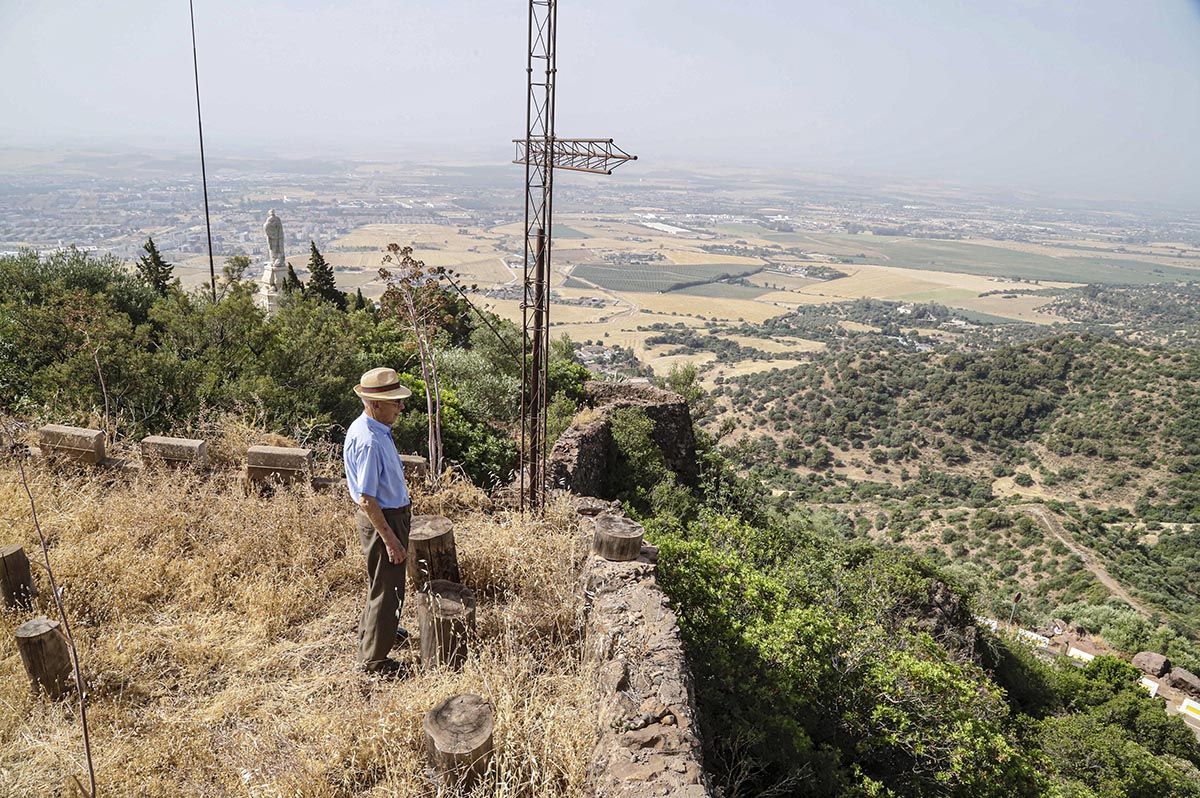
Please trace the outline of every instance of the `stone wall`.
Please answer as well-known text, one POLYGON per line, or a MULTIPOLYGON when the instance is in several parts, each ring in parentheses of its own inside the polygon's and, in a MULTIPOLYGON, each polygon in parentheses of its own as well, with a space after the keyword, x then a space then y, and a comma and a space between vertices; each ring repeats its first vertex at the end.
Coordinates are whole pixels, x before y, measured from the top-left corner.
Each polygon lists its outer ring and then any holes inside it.
MULTIPOLYGON (((681 798, 705 798, 712 794, 704 773, 692 681, 679 634, 677 619, 656 579, 657 550, 644 544, 638 559, 628 562, 611 562, 594 555, 589 556, 581 578, 585 599, 585 652, 600 664, 598 736, 589 775, 587 795, 596 798, 646 798, 653 796, 677 796, 681 798)), ((582 517, 582 533, 590 536, 591 518, 582 517)))
POLYGON ((698 479, 698 468, 692 422, 686 401, 677 394, 646 384, 616 383, 592 381, 584 385, 585 404, 599 414, 584 423, 571 427, 560 436, 549 457, 547 474, 551 484, 579 495, 604 497, 604 473, 612 466, 615 456, 611 428, 611 413, 620 408, 635 407, 641 409, 654 424, 652 438, 663 454, 666 463, 685 485, 695 485, 698 479))

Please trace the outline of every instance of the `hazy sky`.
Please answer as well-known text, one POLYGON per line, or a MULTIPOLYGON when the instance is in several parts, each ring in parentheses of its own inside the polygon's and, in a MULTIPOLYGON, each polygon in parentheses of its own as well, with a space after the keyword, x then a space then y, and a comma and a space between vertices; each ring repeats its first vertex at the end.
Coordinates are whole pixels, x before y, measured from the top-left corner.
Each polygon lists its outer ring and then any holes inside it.
MULTIPOLYGON (((1113 198, 1200 202, 1200 0, 987 0, 951 2, 748 0, 562 0, 559 9, 558 134, 613 136, 644 164, 761 165, 826 172, 941 180, 1113 198)), ((213 156, 274 143, 282 153, 504 162, 524 124, 526 5, 516 0, 267 1, 195 0, 206 145, 213 156)), ((0 0, 0 146, 90 142, 195 147, 195 115, 187 0, 84 2, 61 0, 0 0)))

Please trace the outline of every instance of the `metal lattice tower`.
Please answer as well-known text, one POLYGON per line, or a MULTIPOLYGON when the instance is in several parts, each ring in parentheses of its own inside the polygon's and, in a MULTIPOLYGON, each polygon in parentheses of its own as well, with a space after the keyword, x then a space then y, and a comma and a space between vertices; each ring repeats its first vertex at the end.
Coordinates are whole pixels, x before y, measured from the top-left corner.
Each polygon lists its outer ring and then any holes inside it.
POLYGON ((547 387, 549 358, 550 288, 553 203, 553 174, 556 169, 607 174, 622 163, 637 159, 614 145, 612 139, 590 138, 556 138, 554 124, 556 63, 557 0, 529 0, 526 134, 524 139, 515 139, 516 155, 513 162, 525 165, 525 222, 522 379, 521 410, 521 508, 540 512, 545 500, 547 387))

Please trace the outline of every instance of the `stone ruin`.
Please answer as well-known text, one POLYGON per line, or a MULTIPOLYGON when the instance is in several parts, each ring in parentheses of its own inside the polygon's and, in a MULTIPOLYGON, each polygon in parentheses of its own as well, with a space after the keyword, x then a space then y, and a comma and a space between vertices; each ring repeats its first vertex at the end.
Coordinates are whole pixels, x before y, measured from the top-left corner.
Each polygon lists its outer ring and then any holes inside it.
POLYGON ((547 467, 547 476, 551 484, 577 495, 599 497, 605 494, 605 475, 614 463, 616 455, 611 422, 612 413, 618 409, 633 407, 642 410, 653 424, 652 439, 662 452, 666 463, 684 485, 695 486, 699 474, 691 416, 686 401, 677 394, 647 384, 588 381, 584 387, 585 405, 597 413, 594 417, 564 431, 552 449, 547 467))

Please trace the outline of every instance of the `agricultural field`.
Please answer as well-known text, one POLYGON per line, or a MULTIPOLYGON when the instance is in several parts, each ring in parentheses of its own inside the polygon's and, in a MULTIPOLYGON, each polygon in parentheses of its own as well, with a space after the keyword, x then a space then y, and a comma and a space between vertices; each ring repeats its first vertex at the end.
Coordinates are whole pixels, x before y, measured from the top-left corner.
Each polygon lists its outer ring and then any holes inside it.
POLYGON ((771 353, 805 353, 825 350, 826 345, 822 342, 790 337, 779 336, 770 339, 739 335, 725 335, 724 337, 742 346, 748 347, 771 353))
MULTIPOLYGON (((461 282, 474 283, 485 286, 509 282, 517 277, 509 265, 521 269, 518 263, 505 264, 512 258, 499 250, 499 237, 480 230, 461 232, 464 228, 435 225, 403 225, 380 224, 364 226, 330 242, 320 250, 333 267, 342 288, 364 286, 364 294, 370 295, 366 285, 382 291, 377 276, 387 244, 394 243, 413 247, 415 257, 431 266, 445 266, 459 273, 461 282), (352 276, 357 271, 368 279, 359 282, 352 276)), ((298 270, 307 262, 308 252, 292 254, 289 259, 298 270)))
MULTIPOLYGON (((951 272, 1013 279, 1101 284, 1156 283, 1199 278, 1200 270, 1122 257, 1064 254, 1058 257, 996 245, 959 241, 913 239, 909 238, 858 234, 808 237, 812 243, 832 245, 842 253, 864 254, 867 261, 881 259, 888 264, 911 269, 951 272)), ((775 236, 768 234, 763 237, 775 241, 775 236)))
MULTIPOLYGON (((1168 279, 1200 276, 1200 256, 1185 245, 1153 244, 1125 247, 1106 241, 1035 242, 940 240, 864 234, 779 232, 752 224, 722 225, 685 233, 649 228, 634 216, 565 214, 556 222, 552 285, 558 298, 601 298, 605 307, 588 308, 556 302, 551 312, 554 334, 627 347, 660 372, 675 362, 645 348, 646 327, 660 321, 718 325, 708 332, 778 357, 791 357, 786 345, 761 338, 755 346, 736 339, 738 324, 757 324, 788 313, 823 313, 815 307, 878 300, 909 305, 934 304, 950 308, 962 320, 988 330, 1029 329, 1067 323, 1096 323, 1080 309, 1100 306, 1087 298, 1068 305, 1056 299, 1061 291, 1079 291, 1085 281, 1142 283, 1148 289, 1168 279), (806 270, 818 267, 840 271, 844 276, 824 280, 804 275, 806 270)), ((413 245, 416 255, 428 264, 454 268, 465 282, 484 290, 520 283, 523 225, 512 223, 487 228, 416 224, 366 225, 321 246, 343 290, 359 290, 372 299, 384 290, 377 273, 387 243, 413 245)), ((763 361, 750 358, 742 364, 692 357, 706 381, 761 370, 763 361)), ((477 303, 514 322, 522 317, 518 300, 478 296, 477 303)), ((190 286, 207 282, 207 262, 195 256, 179 263, 179 273, 190 286)), ((956 331, 928 324, 926 332, 912 332, 929 342, 954 345, 956 331)), ((308 252, 294 252, 290 259, 303 279, 308 252)), ((794 352, 801 361, 812 353, 801 345, 794 352)))
POLYGON ((739 276, 758 270, 762 266, 751 263, 742 264, 730 263, 698 263, 685 266, 659 263, 633 265, 601 263, 590 263, 576 266, 571 273, 574 277, 613 291, 657 293, 669 291, 702 281, 712 281, 728 276, 739 276))
POLYGON ((754 300, 765 294, 771 292, 759 287, 723 282, 715 282, 695 285, 677 289, 674 293, 698 297, 754 300))
POLYGON ((816 279, 802 277, 769 270, 765 270, 756 274, 750 275, 746 279, 749 283, 780 291, 801 290, 824 282, 816 279))

